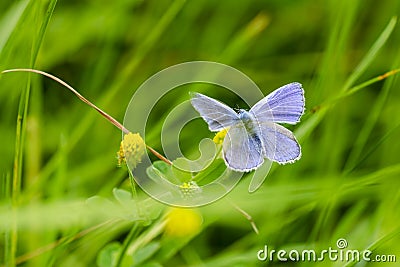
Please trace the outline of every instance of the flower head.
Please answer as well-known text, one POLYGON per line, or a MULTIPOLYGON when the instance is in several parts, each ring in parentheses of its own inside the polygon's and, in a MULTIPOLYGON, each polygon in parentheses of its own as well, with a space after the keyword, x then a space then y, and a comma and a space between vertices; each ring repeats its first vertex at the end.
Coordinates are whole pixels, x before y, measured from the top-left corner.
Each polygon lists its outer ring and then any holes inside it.
POLYGON ((195 181, 188 181, 190 182, 185 182, 179 186, 181 191, 181 192, 185 198, 192 197, 193 197, 197 194, 201 193, 202 191, 200 187, 199 187, 195 181))
POLYGON ((167 221, 165 229, 165 234, 169 236, 176 237, 184 237, 197 234, 201 230, 202 220, 202 216, 197 211, 193 209, 183 208, 172 208, 167 215, 167 221))
POLYGON ((222 144, 223 141, 227 133, 227 129, 222 129, 224 130, 219 131, 215 136, 213 139, 213 142, 216 144, 222 144))
POLYGON ((133 133, 129 133, 124 136, 123 140, 120 145, 120 149, 117 153, 118 161, 118 165, 120 165, 125 162, 133 168, 139 163, 140 163, 143 156, 145 152, 146 147, 144 142, 140 135, 138 133, 134 134, 133 133))

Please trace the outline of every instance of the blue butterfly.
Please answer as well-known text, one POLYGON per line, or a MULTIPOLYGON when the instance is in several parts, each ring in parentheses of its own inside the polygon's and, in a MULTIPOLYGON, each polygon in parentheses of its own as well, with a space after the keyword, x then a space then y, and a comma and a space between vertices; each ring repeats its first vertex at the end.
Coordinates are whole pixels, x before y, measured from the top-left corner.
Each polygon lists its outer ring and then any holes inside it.
POLYGON ((241 109, 237 112, 226 105, 214 99, 199 93, 192 93, 191 103, 208 125, 210 131, 217 132, 227 128, 227 133, 223 142, 223 157, 227 167, 233 170, 243 172, 248 172, 259 168, 263 163, 265 158, 281 164, 291 163, 297 160, 301 157, 301 147, 292 132, 277 123, 295 124, 299 122, 304 112, 305 106, 304 91, 300 83, 295 82, 283 86, 274 91, 259 101, 248 111, 241 109))

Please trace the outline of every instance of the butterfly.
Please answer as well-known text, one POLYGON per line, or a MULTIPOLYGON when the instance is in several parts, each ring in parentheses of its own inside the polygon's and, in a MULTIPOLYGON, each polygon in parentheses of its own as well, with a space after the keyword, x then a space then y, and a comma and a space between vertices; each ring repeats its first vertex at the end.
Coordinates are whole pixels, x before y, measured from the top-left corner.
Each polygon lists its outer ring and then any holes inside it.
POLYGON ((291 131, 277 123, 294 124, 299 122, 305 108, 305 104, 304 91, 300 83, 294 82, 277 89, 256 103, 249 111, 240 108, 237 112, 225 104, 205 95, 198 93, 192 93, 191 103, 194 108, 206 122, 210 131, 215 132, 221 131, 225 129, 227 132, 222 144, 223 158, 227 167, 235 171, 244 172, 255 170, 261 166, 264 162, 265 158, 281 164, 292 163, 301 158, 301 149, 300 145, 291 131))

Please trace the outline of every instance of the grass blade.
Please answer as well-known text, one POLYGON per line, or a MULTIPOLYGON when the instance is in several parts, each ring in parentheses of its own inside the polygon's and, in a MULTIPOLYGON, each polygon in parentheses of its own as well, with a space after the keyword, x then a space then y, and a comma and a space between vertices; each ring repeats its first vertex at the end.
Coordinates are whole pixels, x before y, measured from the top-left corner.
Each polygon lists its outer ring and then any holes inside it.
MULTIPOLYGON (((370 113, 359 134, 349 156, 348 160, 346 161, 345 170, 346 172, 354 168, 364 148, 373 129, 376 124, 381 113, 387 100, 389 93, 395 79, 388 79, 385 83, 383 89, 375 103, 375 105, 370 109, 370 113)), ((400 52, 395 61, 395 66, 400 60, 400 52)))
MULTIPOLYGON (((15 152, 13 168, 11 201, 14 213, 12 213, 13 219, 11 226, 11 239, 9 245, 10 246, 7 265, 10 266, 15 266, 15 259, 17 251, 18 239, 18 232, 16 212, 18 205, 21 190, 22 176, 23 155, 26 131, 26 124, 28 113, 30 90, 30 79, 29 77, 25 88, 21 93, 17 116, 16 129, 15 152)), ((56 3, 58 1, 54 0, 49 3, 49 7, 46 13, 43 24, 41 24, 39 34, 35 42, 32 47, 32 53, 30 61, 32 68, 35 64, 37 56, 39 50, 48 24, 56 3)), ((20 16, 23 18, 30 15, 29 13, 24 13, 24 16, 20 16)), ((30 7, 35 4, 32 0, 30 7)))
POLYGON ((349 89, 357 79, 361 76, 371 63, 390 36, 394 29, 397 21, 397 17, 392 17, 390 21, 384 30, 361 61, 353 72, 346 81, 346 82, 342 90, 343 91, 345 91, 349 89))
MULTIPOLYGON (((186 1, 184 0, 176 0, 169 8, 160 19, 158 23, 153 30, 136 50, 141 51, 136 54, 131 56, 134 60, 129 63, 119 74, 115 79, 117 82, 109 89, 99 101, 99 106, 106 106, 118 93, 131 78, 132 74, 137 68, 146 55, 151 51, 151 49, 161 37, 162 34, 167 28, 184 5, 186 1)), ((67 152, 73 149, 79 141, 90 128, 91 124, 94 119, 94 113, 87 113, 77 125, 71 135, 70 141, 66 148, 67 152)), ((51 173, 53 173, 59 163, 60 158, 57 152, 48 162, 41 172, 39 176, 40 181, 45 181, 51 173)), ((41 186, 39 182, 37 186, 41 186)))
POLYGON ((15 2, 13 7, 9 10, 3 18, 3 19, 0 23, 0 53, 2 52, 7 42, 12 34, 16 28, 29 2, 28 0, 24 0, 26 1, 21 1, 15 2))

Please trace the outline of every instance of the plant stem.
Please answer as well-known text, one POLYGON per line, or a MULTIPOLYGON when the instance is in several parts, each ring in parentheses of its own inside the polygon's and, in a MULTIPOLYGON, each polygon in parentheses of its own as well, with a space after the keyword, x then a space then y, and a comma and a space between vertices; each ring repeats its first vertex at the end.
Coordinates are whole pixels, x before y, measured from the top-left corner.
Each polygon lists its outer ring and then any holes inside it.
MULTIPOLYGON (((127 129, 119 122, 111 116, 102 110, 83 96, 80 93, 67 83, 55 76, 50 74, 43 71, 32 69, 26 68, 22 68, 24 69, 11 69, 2 71, 2 73, 17 72, 31 72, 45 76, 52 79, 65 87, 75 94, 79 99, 88 105, 93 108, 109 121, 115 126, 121 130, 126 134, 130 133, 131 132, 127 129)), ((146 146, 156 157, 170 165, 172 165, 172 162, 163 156, 151 147, 147 145, 146 146)))
POLYGON ((383 74, 368 80, 364 82, 349 89, 343 93, 342 93, 330 100, 328 100, 319 105, 314 107, 311 109, 311 113, 314 113, 321 109, 332 105, 336 103, 340 100, 353 94, 365 88, 370 85, 385 79, 396 74, 400 72, 400 69, 393 69, 383 74))
POLYGON ((122 246, 115 265, 113 266, 116 267, 120 267, 122 263, 124 257, 129 245, 132 241, 137 235, 139 233, 138 228, 139 224, 138 223, 134 223, 134 224, 130 231, 128 235, 125 239, 122 246))
POLYGON ((108 120, 118 128, 122 130, 125 134, 129 133, 129 130, 128 130, 121 124, 112 117, 92 103, 84 97, 77 91, 71 86, 59 78, 48 73, 39 70, 31 69, 10 69, 2 72, 2 73, 17 72, 31 72, 43 75, 52 79, 64 86, 74 93, 79 99, 93 108, 97 111, 104 117, 108 120))

